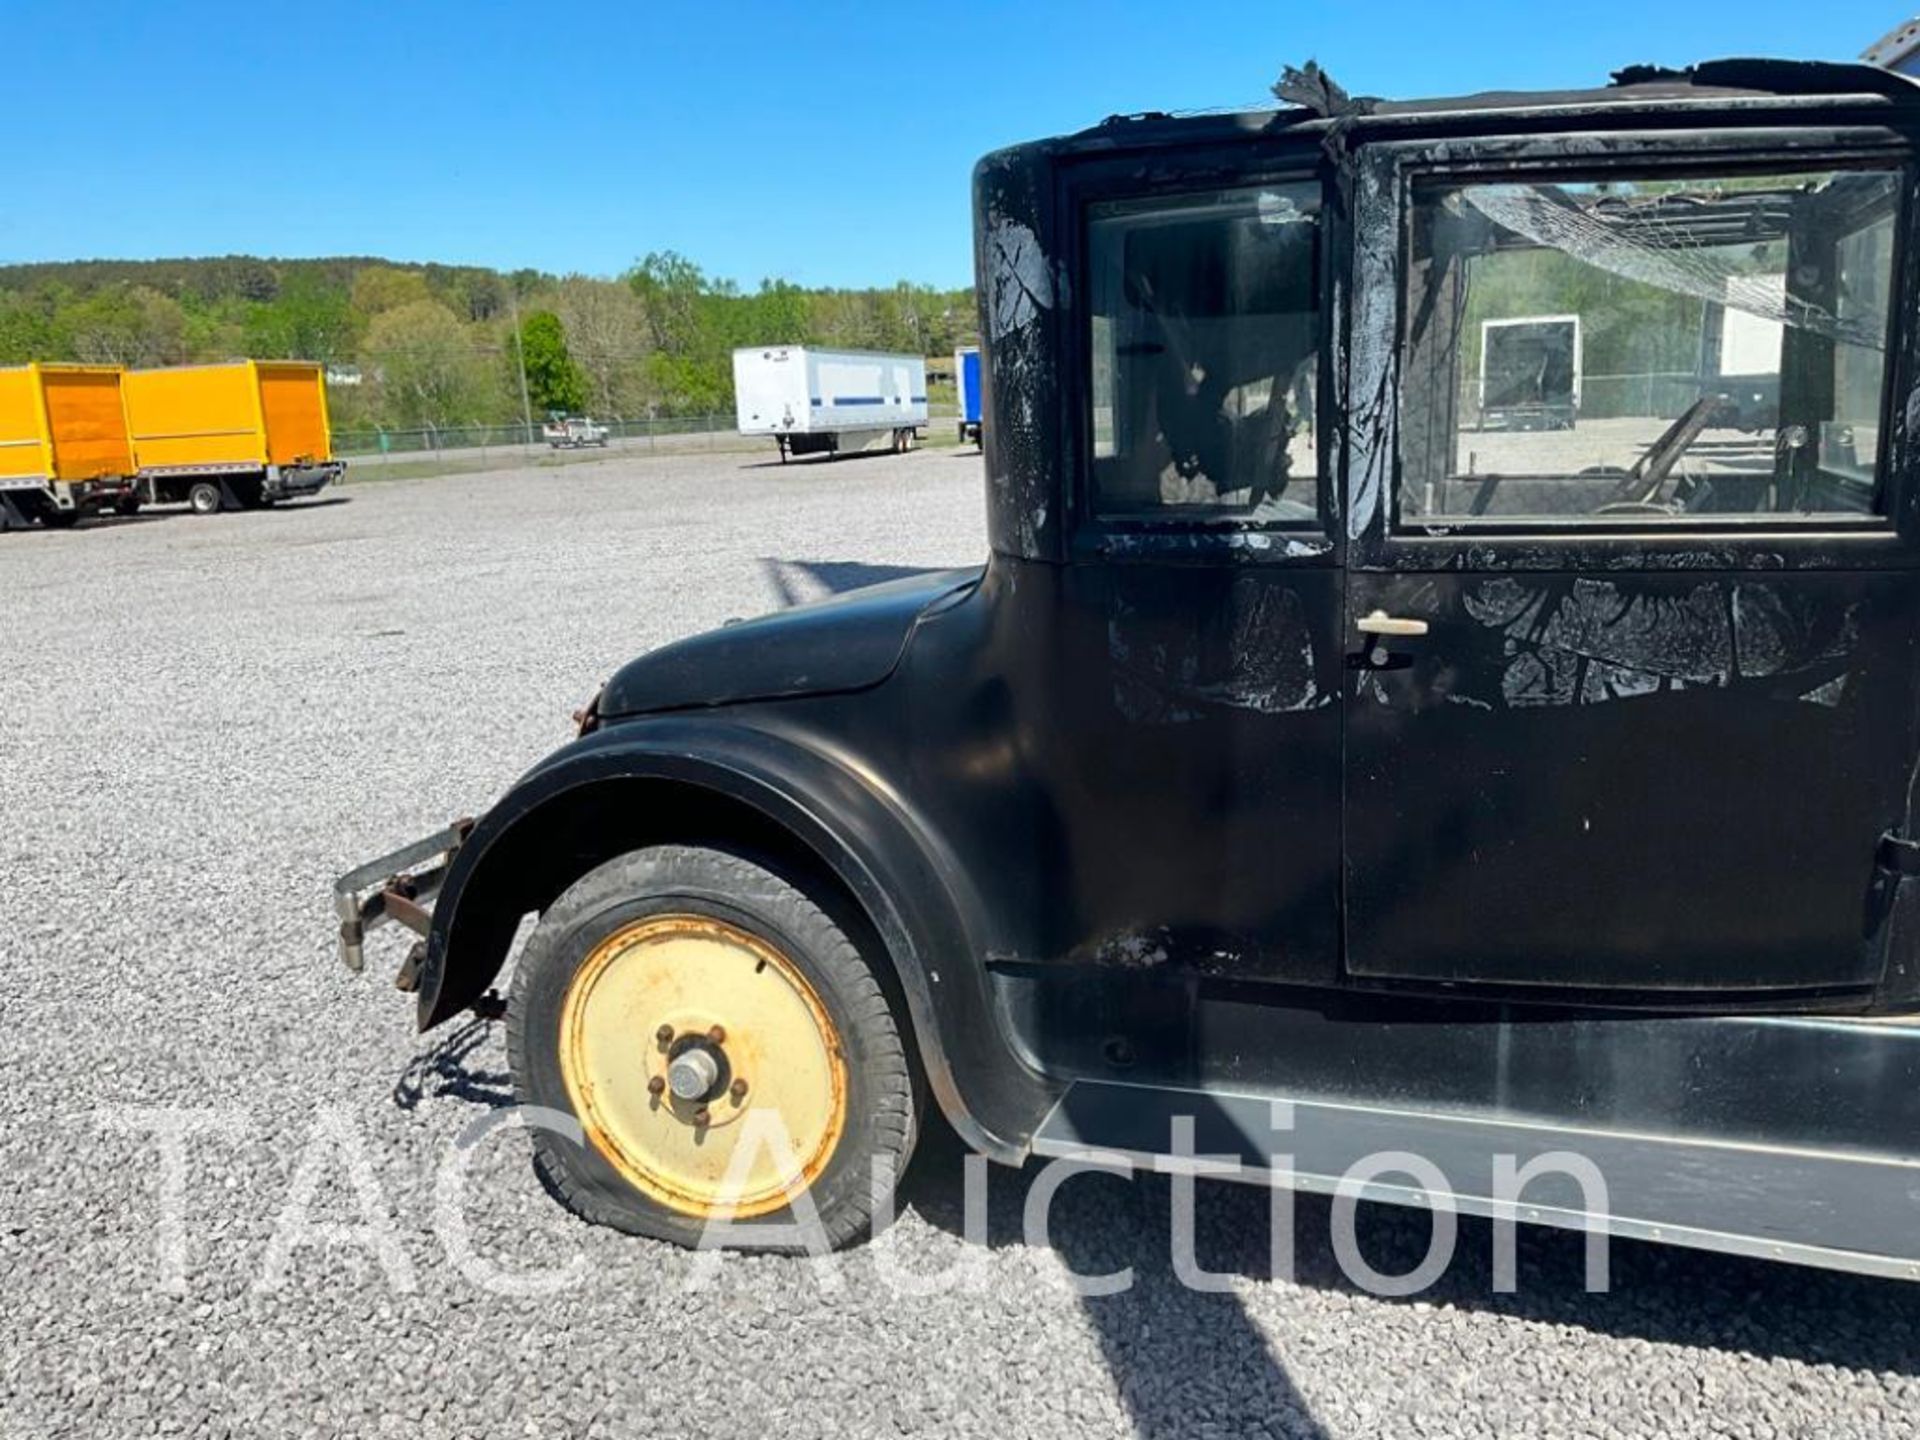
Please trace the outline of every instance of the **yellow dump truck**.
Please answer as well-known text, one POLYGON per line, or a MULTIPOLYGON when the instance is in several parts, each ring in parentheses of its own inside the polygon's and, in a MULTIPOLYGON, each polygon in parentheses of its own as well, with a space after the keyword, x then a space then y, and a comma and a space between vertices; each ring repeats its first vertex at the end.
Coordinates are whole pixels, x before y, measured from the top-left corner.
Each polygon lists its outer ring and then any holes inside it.
POLYGON ((39 363, 0 369, 0 529, 36 521, 55 528, 73 524, 85 513, 108 508, 129 511, 137 506, 135 467, 122 404, 120 371, 113 367, 39 363))
POLYGON ((123 394, 142 501, 150 504, 187 503, 197 514, 258 506, 317 492, 343 472, 344 464, 333 459, 323 369, 307 362, 244 361, 231 363, 129 371, 124 378, 123 394))

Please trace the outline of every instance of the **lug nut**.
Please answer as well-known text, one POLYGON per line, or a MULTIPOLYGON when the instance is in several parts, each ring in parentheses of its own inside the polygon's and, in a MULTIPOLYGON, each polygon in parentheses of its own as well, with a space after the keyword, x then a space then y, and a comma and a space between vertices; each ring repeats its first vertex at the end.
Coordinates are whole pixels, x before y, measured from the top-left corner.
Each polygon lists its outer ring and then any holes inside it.
POLYGON ((675 1036, 671 1025, 662 1023, 656 1031, 656 1039, 660 1044, 665 1045, 671 1042, 675 1036))
POLYGON ((649 1079, 647 1087, 649 1094, 657 1097, 663 1093, 666 1087, 666 1082, 663 1076, 655 1075, 649 1079))
POLYGON ((745 1096, 748 1090, 748 1083, 742 1078, 735 1078, 729 1088, 729 1094, 734 1101, 738 1102, 745 1096))
POLYGON ((724 1043, 726 1033, 723 1026, 719 1024, 713 1024, 707 1033, 707 1037, 710 1043, 717 1045, 724 1043))

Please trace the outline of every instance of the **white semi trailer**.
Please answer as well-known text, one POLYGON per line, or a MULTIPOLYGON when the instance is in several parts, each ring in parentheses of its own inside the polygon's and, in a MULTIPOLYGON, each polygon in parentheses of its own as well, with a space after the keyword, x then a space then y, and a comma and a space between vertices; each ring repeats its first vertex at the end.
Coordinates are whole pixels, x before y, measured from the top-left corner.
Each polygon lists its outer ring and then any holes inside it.
POLYGON ((912 449, 928 419, 925 361, 921 356, 789 346, 736 348, 733 357, 738 429, 742 435, 769 437, 776 441, 783 464, 790 455, 839 454, 883 448, 899 453, 912 449))

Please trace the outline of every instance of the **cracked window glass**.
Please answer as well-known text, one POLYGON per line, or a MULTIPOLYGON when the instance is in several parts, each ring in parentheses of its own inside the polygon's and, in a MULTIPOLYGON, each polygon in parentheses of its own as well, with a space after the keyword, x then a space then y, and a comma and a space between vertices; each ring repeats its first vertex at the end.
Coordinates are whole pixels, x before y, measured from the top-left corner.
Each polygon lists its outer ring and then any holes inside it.
POLYGON ((1092 473, 1095 510, 1102 515, 1222 514, 1281 525, 1317 523, 1316 399, 1319 349, 1319 186, 1309 181, 1179 197, 1105 202, 1091 207, 1088 240, 1092 367, 1092 473))
POLYGON ((1876 514, 1879 437, 1885 387, 1899 171, 1854 169, 1743 176, 1457 183, 1418 180, 1412 190, 1401 402, 1399 516, 1402 522, 1486 525, 1760 523, 1857 517, 1876 514))

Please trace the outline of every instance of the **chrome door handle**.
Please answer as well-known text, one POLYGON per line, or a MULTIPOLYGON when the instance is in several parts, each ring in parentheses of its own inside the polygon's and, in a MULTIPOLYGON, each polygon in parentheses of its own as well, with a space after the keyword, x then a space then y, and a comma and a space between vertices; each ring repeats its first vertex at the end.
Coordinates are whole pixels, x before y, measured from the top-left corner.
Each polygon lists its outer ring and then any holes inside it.
POLYGON ((1376 610, 1356 620, 1356 628, 1362 633, 1372 635, 1409 637, 1426 635, 1429 630, 1428 622, 1422 619, 1393 616, 1382 610, 1376 610))

